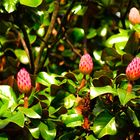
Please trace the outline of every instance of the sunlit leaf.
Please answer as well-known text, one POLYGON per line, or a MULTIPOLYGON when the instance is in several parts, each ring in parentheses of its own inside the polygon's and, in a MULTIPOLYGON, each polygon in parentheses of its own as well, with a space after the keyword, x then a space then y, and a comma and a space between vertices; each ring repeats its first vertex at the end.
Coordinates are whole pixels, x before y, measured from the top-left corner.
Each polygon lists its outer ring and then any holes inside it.
POLYGON ((72 94, 71 94, 64 99, 64 104, 65 108, 69 109, 70 108, 74 105, 76 97, 72 94))
POLYGON ((87 135, 86 138, 86 140, 99 140, 96 138, 91 134, 92 135, 87 135))
POLYGON ((110 94, 116 95, 116 90, 114 89, 110 86, 98 87, 93 87, 93 85, 90 89, 90 91, 91 99, 95 98, 99 96, 107 93, 112 93, 110 94))
POLYGON ((117 131, 115 119, 115 117, 113 117, 107 112, 105 111, 101 113, 95 118, 94 124, 93 122, 93 127, 90 128, 94 131, 93 132, 99 137, 97 138, 101 138, 106 135, 115 135, 117 131))
POLYGON ((52 74, 49 74, 45 72, 40 72, 37 77, 36 80, 36 82, 40 83, 44 85, 49 86, 52 84, 58 84, 58 82, 55 78, 56 76, 52 74))
POLYGON ((12 122, 20 126, 20 127, 24 127, 24 123, 25 119, 24 118, 24 114, 23 113, 19 111, 20 112, 16 112, 15 115, 14 113, 12 117, 8 118, 9 122, 12 122))
POLYGON ((42 2, 42 0, 19 0, 21 4, 31 7, 35 7, 39 6, 42 2))
POLYGON ((29 108, 19 107, 19 110, 28 117, 31 118, 36 118, 40 119, 42 117, 40 115, 35 112, 32 108, 29 108))
POLYGON ((40 133, 39 127, 35 128, 29 128, 29 130, 32 135, 35 139, 39 139, 40 133))
POLYGON ((7 12, 10 13, 16 10, 16 5, 18 1, 19 0, 4 0, 4 3, 3 4, 7 12))
POLYGON ((28 64, 29 62, 28 56, 27 55, 25 51, 20 49, 16 49, 15 52, 15 53, 17 57, 20 61, 20 62, 24 64, 28 64))
POLYGON ((56 136, 56 132, 55 125, 53 122, 49 121, 48 120, 46 124, 42 122, 40 123, 39 127, 41 135, 44 140, 54 140, 55 136, 56 136))
POLYGON ((134 99, 138 97, 134 94, 131 94, 127 93, 127 91, 123 89, 119 89, 118 87, 117 92, 118 96, 120 101, 123 106, 128 103, 131 99, 134 99))
POLYGON ((8 103, 8 107, 11 107, 12 105, 16 104, 16 96, 13 90, 10 86, 6 85, 0 85, 0 97, 2 101, 6 103, 7 101, 8 103))
POLYGON ((113 35, 107 39, 106 43, 105 43, 107 47, 111 47, 110 48, 115 44, 119 43, 123 43, 123 46, 119 46, 123 48, 124 48, 126 43, 127 43, 127 42, 129 38, 129 36, 127 32, 126 33, 122 33, 124 34, 120 33, 115 35, 113 35))
POLYGON ((67 115, 69 114, 63 114, 65 115, 61 115, 61 118, 64 123, 65 123, 67 127, 72 127, 81 126, 83 122, 83 116, 78 114, 71 114, 67 115))

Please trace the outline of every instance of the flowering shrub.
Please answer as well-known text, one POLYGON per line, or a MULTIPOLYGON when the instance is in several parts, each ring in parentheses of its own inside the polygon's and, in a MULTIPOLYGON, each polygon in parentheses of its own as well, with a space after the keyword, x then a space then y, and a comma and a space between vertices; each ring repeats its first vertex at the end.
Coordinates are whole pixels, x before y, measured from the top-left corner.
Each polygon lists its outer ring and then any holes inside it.
POLYGON ((118 1, 102 0, 95 1, 89 0, 78 1, 72 0, 36 0, 32 1, 22 0, 8 0, 0 2, 0 94, 0 139, 29 140, 41 139, 48 140, 98 140, 111 139, 115 140, 140 139, 140 78, 140 51, 139 43, 140 37, 139 12, 140 8, 138 0, 131 1, 131 0, 118 1))

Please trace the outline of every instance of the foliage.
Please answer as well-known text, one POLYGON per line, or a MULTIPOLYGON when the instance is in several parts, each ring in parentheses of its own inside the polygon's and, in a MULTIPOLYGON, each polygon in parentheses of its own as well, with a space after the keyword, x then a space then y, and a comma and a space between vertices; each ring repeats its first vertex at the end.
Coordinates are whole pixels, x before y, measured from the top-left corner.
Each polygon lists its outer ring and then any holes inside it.
POLYGON ((128 18, 129 11, 133 6, 140 9, 140 4, 138 0, 84 0, 78 1, 74 0, 3 0, 0 3, 0 91, 0 139, 6 140, 11 139, 24 140, 22 139, 31 140, 37 139, 52 140, 91 140, 106 139, 110 140, 127 139, 139 139, 140 129, 140 88, 139 79, 134 81, 131 93, 127 93, 128 80, 125 73, 126 67, 135 56, 140 57, 139 49, 140 31, 140 24, 131 24, 128 18), (23 107, 24 101, 24 95, 18 89, 16 78, 18 70, 25 67, 30 74, 32 82, 32 89, 28 99, 29 107, 27 108, 23 107), (92 57, 94 64, 94 69, 90 75, 83 75, 79 70, 79 62, 85 48, 92 57))

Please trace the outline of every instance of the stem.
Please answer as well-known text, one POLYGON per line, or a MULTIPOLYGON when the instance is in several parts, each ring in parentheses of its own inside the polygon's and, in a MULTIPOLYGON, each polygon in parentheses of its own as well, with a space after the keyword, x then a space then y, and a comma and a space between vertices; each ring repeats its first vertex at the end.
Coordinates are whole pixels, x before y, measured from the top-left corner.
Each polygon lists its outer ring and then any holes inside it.
POLYGON ((85 74, 81 82, 79 88, 78 86, 78 91, 79 91, 85 86, 86 82, 86 77, 85 74))
POLYGON ((128 82, 127 93, 131 93, 132 89, 132 85, 130 81, 128 82))
POLYGON ((25 93, 24 95, 24 107, 27 108, 28 108, 28 97, 25 93))
POLYGON ((25 51, 27 54, 27 55, 29 58, 31 69, 32 74, 34 71, 34 62, 33 58, 31 45, 29 40, 28 35, 26 31, 25 27, 21 22, 19 25, 23 33, 25 41, 24 41, 22 37, 21 40, 21 41, 25 51))
POLYGON ((47 44, 46 44, 48 41, 51 35, 52 31, 54 27, 54 25, 56 21, 57 15, 59 10, 59 6, 60 0, 55 0, 54 5, 55 3, 55 8, 51 18, 51 21, 46 34, 43 40, 46 42, 42 42, 40 46, 40 51, 37 58, 36 57, 35 64, 35 69, 34 73, 36 74, 39 70, 39 67, 43 66, 42 62, 40 65, 40 63, 41 57, 44 50, 47 44))

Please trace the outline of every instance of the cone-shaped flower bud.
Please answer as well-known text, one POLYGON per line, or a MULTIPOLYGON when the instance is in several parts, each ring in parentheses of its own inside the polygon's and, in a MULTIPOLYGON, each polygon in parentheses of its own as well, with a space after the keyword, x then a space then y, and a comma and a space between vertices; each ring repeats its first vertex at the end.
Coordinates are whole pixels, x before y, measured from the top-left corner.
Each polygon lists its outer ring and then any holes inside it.
POLYGON ((129 20, 132 24, 136 24, 140 23, 140 14, 138 10, 134 7, 132 8, 131 8, 128 16, 129 20))
POLYGON ((90 74, 92 72, 93 68, 93 64, 92 57, 87 53, 83 55, 80 60, 79 67, 80 72, 84 74, 90 74))
POLYGON ((28 93, 31 89, 31 79, 29 73, 27 72, 25 68, 24 68, 20 69, 20 70, 17 74, 17 84, 18 88, 21 93, 28 93))
POLYGON ((136 80, 140 78, 140 58, 136 57, 129 63, 129 64, 126 69, 126 75, 129 80, 132 81, 136 80))

